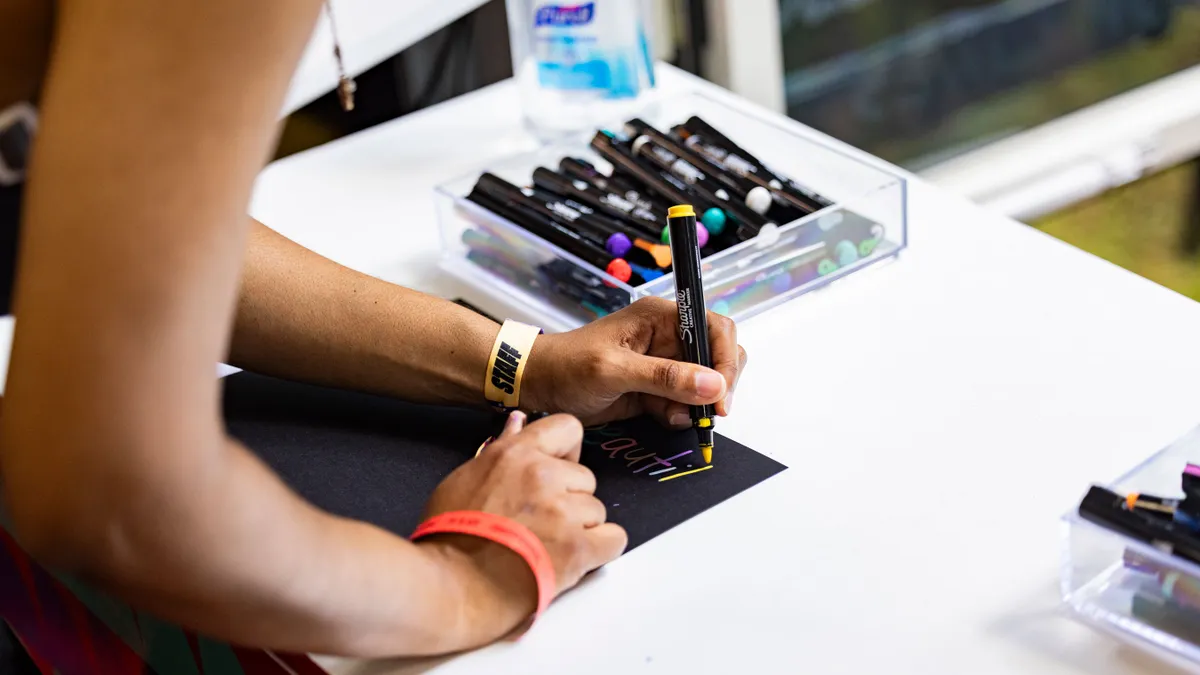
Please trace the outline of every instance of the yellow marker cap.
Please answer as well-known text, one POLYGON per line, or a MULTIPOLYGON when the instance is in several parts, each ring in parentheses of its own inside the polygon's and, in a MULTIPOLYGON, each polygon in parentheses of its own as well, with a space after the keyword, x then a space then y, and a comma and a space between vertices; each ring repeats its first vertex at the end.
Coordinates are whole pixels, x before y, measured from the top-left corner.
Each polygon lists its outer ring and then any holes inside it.
POLYGON ((697 425, 702 428, 712 427, 712 422, 711 418, 702 418, 697 421, 697 425))
POLYGON ((695 213, 691 205, 683 204, 685 205, 678 205, 670 207, 668 211, 668 218, 691 216, 695 217, 695 213))

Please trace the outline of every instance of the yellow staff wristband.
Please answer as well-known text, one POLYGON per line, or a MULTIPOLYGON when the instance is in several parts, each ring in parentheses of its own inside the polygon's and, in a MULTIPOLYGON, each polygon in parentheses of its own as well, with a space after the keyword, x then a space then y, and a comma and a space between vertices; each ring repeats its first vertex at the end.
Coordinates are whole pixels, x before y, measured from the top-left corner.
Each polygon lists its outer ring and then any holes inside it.
POLYGON ((511 320, 506 320, 503 325, 492 348, 486 372, 484 392, 486 399, 496 408, 506 411, 517 409, 519 405, 522 377, 535 338, 542 332, 540 328, 511 320))

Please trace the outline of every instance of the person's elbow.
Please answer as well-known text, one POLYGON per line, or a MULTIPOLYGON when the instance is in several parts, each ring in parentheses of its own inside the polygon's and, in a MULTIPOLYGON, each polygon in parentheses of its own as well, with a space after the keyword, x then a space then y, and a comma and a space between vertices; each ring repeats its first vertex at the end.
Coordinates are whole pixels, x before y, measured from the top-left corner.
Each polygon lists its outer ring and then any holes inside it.
POLYGON ((38 455, 4 463, 4 498, 13 534, 24 550, 40 563, 56 570, 92 579, 121 583, 126 576, 147 565, 153 548, 152 532, 161 532, 164 518, 163 505, 155 507, 153 494, 160 491, 148 486, 143 472, 109 464, 61 460, 71 455, 44 448, 37 454, 58 460, 39 462, 38 455))
MULTIPOLYGON (((14 489, 7 489, 5 501, 14 536, 25 551, 42 564, 57 570, 88 576, 108 576, 112 571, 116 540, 122 538, 119 533, 129 528, 120 504, 89 504, 88 496, 79 493, 91 491, 89 486, 79 485, 64 490, 54 481, 33 481, 14 489)), ((21 478, 5 481, 10 485, 21 482, 21 478)))
POLYGON ((71 518, 72 508, 64 505, 51 505, 44 499, 30 494, 28 490, 8 490, 5 501, 14 536, 24 551, 43 564, 56 569, 77 571, 93 568, 98 547, 87 545, 80 524, 71 518))

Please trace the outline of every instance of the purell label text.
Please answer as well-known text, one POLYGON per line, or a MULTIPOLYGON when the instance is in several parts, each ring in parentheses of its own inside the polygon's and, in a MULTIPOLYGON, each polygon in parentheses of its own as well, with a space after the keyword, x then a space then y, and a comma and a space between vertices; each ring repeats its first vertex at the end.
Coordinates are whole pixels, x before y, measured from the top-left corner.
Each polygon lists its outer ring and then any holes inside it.
POLYGON ((594 18, 594 2, 572 6, 548 5, 539 8, 535 17, 535 26, 581 26, 592 22, 594 18))

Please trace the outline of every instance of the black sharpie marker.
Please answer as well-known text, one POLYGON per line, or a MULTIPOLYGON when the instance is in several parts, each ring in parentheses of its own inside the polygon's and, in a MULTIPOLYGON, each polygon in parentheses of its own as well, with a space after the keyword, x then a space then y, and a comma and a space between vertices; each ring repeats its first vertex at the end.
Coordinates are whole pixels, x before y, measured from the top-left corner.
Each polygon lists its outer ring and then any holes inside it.
POLYGON ((673 175, 688 185, 702 192, 712 202, 729 201, 731 197, 728 191, 712 177, 695 165, 657 142, 649 134, 640 134, 631 138, 628 146, 632 155, 645 160, 662 171, 673 175))
POLYGON ((660 219, 655 211, 645 209, 620 195, 600 189, 584 180, 567 176, 539 166, 534 171, 532 177, 535 185, 547 190, 585 203, 601 212, 619 220, 627 226, 629 230, 637 232, 639 236, 655 238, 661 233, 661 223, 665 218, 665 211, 660 219))
POLYGON ((782 191, 807 204, 815 211, 830 205, 828 200, 789 179, 775 173, 757 158, 746 151, 704 120, 696 116, 692 116, 681 127, 704 138, 707 142, 737 156, 755 169, 754 173, 765 179, 773 190, 782 191))
POLYGON ((761 228, 769 223, 765 217, 734 199, 726 189, 712 177, 690 162, 667 149, 648 135, 643 134, 634 139, 630 146, 633 155, 680 179, 688 185, 694 194, 698 194, 730 215, 737 221, 739 238, 745 239, 754 236, 761 228))
POLYGON ((624 259, 613 256, 602 246, 557 222, 555 218, 545 212, 545 207, 539 208, 531 205, 517 187, 491 174, 484 173, 468 198, 482 206, 493 210, 522 228, 596 267, 605 271, 617 279, 635 286, 643 284, 645 280, 635 273, 624 259))
MULTIPOLYGON (((581 268, 572 261, 557 256, 542 264, 524 258, 523 252, 515 250, 505 241, 490 231, 490 224, 485 221, 478 230, 470 228, 463 231, 461 241, 467 248, 467 259, 513 284, 540 294, 556 294, 575 301, 582 307, 597 316, 604 316, 630 304, 627 292, 607 284, 599 277, 581 268)), ((505 207, 474 190, 466 199, 478 207, 515 222, 519 215, 506 215, 505 207)))
POLYGON ((617 190, 615 178, 611 178, 586 160, 574 157, 565 157, 559 161, 559 171, 565 175, 583 180, 602 190, 617 190))
MULTIPOLYGON (((569 205, 591 215, 591 222, 605 229, 611 240, 619 235, 633 248, 643 251, 653 259, 653 263, 646 263, 642 260, 631 261, 669 269, 671 262, 669 247, 656 241, 658 233, 643 221, 635 220, 632 216, 623 212, 620 208, 632 204, 615 195, 599 191, 583 181, 569 178, 540 167, 534 170, 533 179, 536 190, 552 195, 558 195, 569 205)), ((612 247, 607 248, 619 256, 612 247)))
POLYGON ((534 188, 520 188, 524 195, 544 205, 555 214, 555 219, 565 227, 599 242, 611 254, 643 267, 669 268, 671 264, 669 247, 648 240, 627 228, 619 221, 595 210, 588 204, 582 203, 562 194, 535 186, 534 188))
POLYGON ((494 198, 510 203, 518 211, 534 212, 553 221, 564 229, 617 257, 622 257, 628 246, 615 251, 608 239, 598 228, 587 226, 582 223, 587 214, 559 201, 557 197, 538 193, 528 188, 521 188, 491 174, 485 173, 478 180, 477 187, 494 198))
MULTIPOLYGON (((696 217, 692 206, 684 204, 671 207, 668 215, 679 323, 678 334, 687 362, 711 368, 712 363, 700 264, 700 249, 697 237, 696 217)), ((691 418, 697 431, 700 449, 706 464, 712 464, 715 410, 713 405, 690 406, 691 418)))
POLYGON ((696 152, 676 139, 662 133, 642 120, 635 118, 628 121, 625 126, 625 132, 631 137, 644 135, 650 138, 654 143, 706 173, 728 191, 728 198, 740 200, 744 205, 759 215, 765 215, 774 201, 770 189, 764 185, 757 184, 736 172, 728 170, 701 153, 696 152))
POLYGON ((605 192, 624 198, 638 207, 660 215, 656 223, 664 222, 670 204, 655 200, 655 196, 647 191, 643 186, 639 186, 636 181, 619 173, 615 173, 611 176, 606 175, 584 160, 569 157, 560 160, 559 171, 570 178, 582 180, 605 192))
MULTIPOLYGON (((783 184, 766 178, 758 171, 758 167, 736 153, 714 143, 680 125, 672 129, 671 136, 678 140, 695 155, 699 156, 720 167, 728 174, 740 176, 743 180, 766 192, 769 198, 766 204, 768 210, 772 207, 786 209, 780 218, 784 222, 796 219, 814 212, 819 209, 811 200, 801 199, 784 189, 783 184)), ((763 206, 760 196, 753 207, 763 206)))
POLYGON ((718 205, 703 195, 691 193, 687 185, 671 174, 665 174, 642 164, 609 133, 601 131, 594 136, 591 142, 591 147, 614 167, 614 174, 618 171, 628 174, 663 200, 676 204, 695 203, 706 213, 702 222, 712 233, 713 227, 710 223, 710 219, 720 221, 719 229, 724 226, 726 214, 718 205), (710 210, 715 212, 710 216, 710 210))

